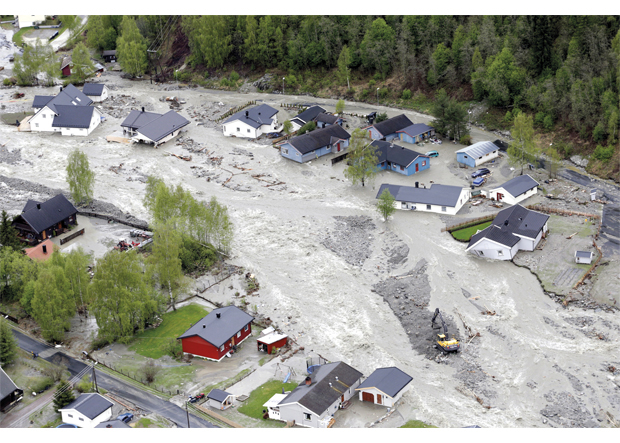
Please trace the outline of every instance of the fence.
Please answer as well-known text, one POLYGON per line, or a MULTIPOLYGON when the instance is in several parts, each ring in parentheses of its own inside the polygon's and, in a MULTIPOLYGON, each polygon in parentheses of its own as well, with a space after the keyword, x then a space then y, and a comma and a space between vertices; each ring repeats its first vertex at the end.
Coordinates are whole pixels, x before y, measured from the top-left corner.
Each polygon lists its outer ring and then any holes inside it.
MULTIPOLYGON (((129 371, 123 372, 123 369, 115 369, 112 365, 108 365, 103 362, 91 357, 90 359, 97 362, 97 364, 117 373, 134 381, 141 384, 139 388, 144 390, 149 391, 158 395, 162 395, 166 397, 170 397, 174 395, 172 391, 161 389, 147 385, 141 377, 139 380, 130 374, 129 371)), ((179 392, 177 389, 177 395, 179 392)))
POLYGON ((298 131, 295 131, 291 133, 275 139, 272 141, 272 145, 276 145, 278 143, 282 141, 287 140, 292 137, 296 135, 298 131))
POLYGON ((148 224, 142 224, 134 223, 124 220, 122 220, 116 217, 109 215, 101 214, 93 212, 87 211, 79 211, 79 214, 85 216, 89 217, 100 218, 109 221, 113 221, 119 223, 136 228, 142 230, 148 230, 148 224))
POLYGON ((62 245, 79 236, 84 234, 85 231, 83 227, 82 229, 64 238, 60 239, 60 245, 62 245))
POLYGON ((221 116, 214 121, 219 123, 219 122, 226 118, 243 109, 251 105, 255 105, 257 101, 250 101, 245 104, 237 107, 232 108, 221 116))
POLYGON ((529 209, 550 214, 557 214, 567 216, 573 216, 573 215, 586 217, 594 219, 600 219, 601 217, 595 214, 581 212, 577 211, 560 209, 543 206, 539 204, 529 205, 525 208, 529 209))
POLYGON ((489 221, 493 220, 497 214, 492 214, 485 216, 479 217, 459 224, 447 227, 442 228, 440 232, 450 232, 472 226, 489 221))

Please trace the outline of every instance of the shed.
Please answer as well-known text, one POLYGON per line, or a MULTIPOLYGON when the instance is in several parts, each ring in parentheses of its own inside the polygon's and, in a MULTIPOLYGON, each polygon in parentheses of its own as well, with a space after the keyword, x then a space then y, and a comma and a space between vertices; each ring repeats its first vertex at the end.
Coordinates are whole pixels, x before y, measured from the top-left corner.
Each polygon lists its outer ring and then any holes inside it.
POLYGON ((575 261, 576 263, 587 264, 591 264, 593 253, 589 251, 575 251, 575 261))
POLYGON ((103 57, 106 63, 115 62, 116 62, 116 50, 104 50, 102 53, 102 57, 103 57))
POLYGON ((60 69, 62 73, 62 75, 66 77, 71 75, 72 60, 71 56, 67 56, 62 58, 60 69))
POLYGON ((288 336, 284 334, 279 334, 276 332, 272 332, 257 339, 257 350, 261 352, 265 352, 270 355, 274 349, 283 348, 281 347, 285 346, 288 340, 288 336))
POLYGON ((101 102, 108 98, 109 91, 106 85, 101 83, 86 83, 83 88, 83 93, 90 98, 95 102, 101 102))
POLYGON ((489 196, 492 200, 502 201, 506 203, 514 205, 536 194, 539 183, 527 174, 518 176, 508 181, 496 188, 490 191, 489 196))
POLYGON ((232 406, 234 399, 234 395, 222 390, 218 389, 212 389, 207 395, 208 405, 212 407, 220 410, 224 410, 232 406))
POLYGON ((109 420, 111 417, 113 403, 98 393, 83 394, 71 403, 63 408, 59 409, 64 423, 74 424, 81 428, 93 428, 102 422, 109 420))
POLYGON ((359 397, 360 401, 364 401, 389 407, 393 407, 402 396, 405 391, 405 387, 411 382, 412 377, 395 367, 378 368, 365 380, 355 389, 359 392, 359 397))
POLYGON ((13 406, 23 398, 23 390, 17 387, 8 375, 4 371, 0 366, 0 411, 3 412, 13 406))
POLYGON ((484 142, 479 142, 472 145, 456 151, 457 162, 472 167, 476 167, 499 156, 499 148, 493 143, 489 141, 482 141, 484 142))

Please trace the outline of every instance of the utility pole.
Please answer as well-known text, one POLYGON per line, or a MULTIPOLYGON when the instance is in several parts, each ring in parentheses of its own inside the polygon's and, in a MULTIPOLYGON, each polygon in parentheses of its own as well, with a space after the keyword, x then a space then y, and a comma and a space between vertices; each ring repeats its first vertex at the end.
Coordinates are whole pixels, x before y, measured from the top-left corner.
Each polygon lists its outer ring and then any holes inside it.
POLYGON ((379 106, 379 102, 378 93, 380 88, 378 86, 376 91, 377 97, 377 103, 379 106))
POLYGON ((96 362, 95 361, 92 368, 93 372, 93 378, 95 386, 95 389, 97 393, 99 392, 98 389, 96 378, 95 365, 98 363, 96 362))
POLYGON ((285 86, 285 82, 284 84, 285 80, 285 77, 282 78, 283 82, 283 89, 282 93, 284 96, 285 86))
POLYGON ((190 424, 188 408, 188 403, 186 400, 186 405, 187 421, 187 425, 188 429, 190 428, 190 424))

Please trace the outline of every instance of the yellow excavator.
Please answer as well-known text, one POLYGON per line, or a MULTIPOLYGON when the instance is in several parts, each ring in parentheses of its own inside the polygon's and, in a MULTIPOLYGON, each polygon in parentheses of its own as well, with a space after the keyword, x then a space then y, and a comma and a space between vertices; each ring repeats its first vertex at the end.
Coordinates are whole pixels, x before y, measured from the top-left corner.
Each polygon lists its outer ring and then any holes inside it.
POLYGON ((448 329, 446 324, 438 308, 437 308, 432 319, 432 328, 435 329, 439 328, 443 328, 443 333, 439 333, 436 347, 441 349, 445 353, 457 352, 460 347, 460 342, 453 336, 449 341, 447 338, 448 333, 448 329), (437 316, 441 321, 442 326, 438 326, 436 323, 437 316))

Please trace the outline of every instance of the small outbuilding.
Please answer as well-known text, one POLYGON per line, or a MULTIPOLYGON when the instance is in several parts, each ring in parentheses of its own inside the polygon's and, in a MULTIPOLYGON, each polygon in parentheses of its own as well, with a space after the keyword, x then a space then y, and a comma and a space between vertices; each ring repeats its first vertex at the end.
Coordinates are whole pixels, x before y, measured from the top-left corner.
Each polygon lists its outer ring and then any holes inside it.
POLYGON ((234 399, 234 395, 225 391, 218 389, 212 389, 207 395, 208 402, 207 400, 208 405, 216 409, 223 410, 227 409, 232 406, 234 399))
POLYGON ((288 336, 284 334, 280 334, 274 331, 261 337, 257 338, 257 347, 258 351, 262 352, 266 352, 267 354, 271 354, 273 350, 281 348, 286 345, 288 340, 288 336))
POLYGON ((109 92, 108 88, 105 84, 97 83, 88 83, 84 85, 82 92, 87 96, 94 102, 101 102, 108 98, 109 92))
POLYGON ((342 118, 338 116, 322 112, 317 115, 316 120, 317 128, 323 128, 332 125, 337 124, 342 126, 342 118))
POLYGON ((472 167, 476 167, 499 156, 499 149, 493 142, 487 141, 479 142, 472 145, 456 151, 457 162, 464 165, 472 167))
POLYGON ((23 390, 17 387, 8 375, 4 371, 0 366, 0 412, 4 412, 19 402, 23 397, 23 390))
POLYGON ((103 56, 105 62, 107 63, 116 62, 117 52, 116 50, 104 50, 102 53, 102 58, 103 56))
POLYGON ((71 69, 73 65, 71 56, 67 56, 62 58, 60 69, 63 76, 67 77, 71 75, 71 69))
POLYGON ((515 205, 536 194, 538 189, 539 183, 527 174, 518 176, 493 189, 489 193, 489 199, 500 201, 513 205, 515 205))
POLYGON ((33 260, 42 262, 43 261, 47 261, 52 255, 55 251, 56 246, 51 240, 47 239, 41 243, 36 246, 30 248, 26 248, 24 251, 27 256, 33 260))
POLYGON ((300 113, 290 120, 292 124, 292 131, 296 131, 298 130, 307 123, 311 121, 317 121, 318 115, 327 113, 325 109, 319 106, 315 105, 309 107, 300 113))
POLYGON ((113 403, 98 393, 88 393, 86 394, 81 394, 78 398, 68 405, 58 410, 61 414, 63 423, 73 424, 81 428, 94 428, 99 424, 110 419, 112 414, 113 403))
POLYGON ((359 392, 359 400, 389 407, 393 407, 402 396, 405 391, 406 386, 412 381, 412 377, 395 367, 378 368, 365 380, 355 389, 359 392))
POLYGON ((589 251, 575 251, 575 261, 576 263, 585 264, 591 264, 593 253, 589 251))

